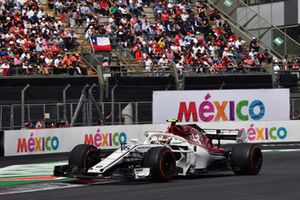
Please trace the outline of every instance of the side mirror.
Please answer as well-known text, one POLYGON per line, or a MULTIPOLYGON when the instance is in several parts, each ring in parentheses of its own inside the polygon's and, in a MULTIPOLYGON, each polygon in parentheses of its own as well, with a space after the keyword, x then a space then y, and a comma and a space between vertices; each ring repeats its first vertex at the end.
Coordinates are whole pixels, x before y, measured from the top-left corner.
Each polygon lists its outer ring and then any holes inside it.
POLYGON ((134 146, 135 145, 139 143, 138 139, 134 138, 132 140, 131 138, 131 142, 134 146))

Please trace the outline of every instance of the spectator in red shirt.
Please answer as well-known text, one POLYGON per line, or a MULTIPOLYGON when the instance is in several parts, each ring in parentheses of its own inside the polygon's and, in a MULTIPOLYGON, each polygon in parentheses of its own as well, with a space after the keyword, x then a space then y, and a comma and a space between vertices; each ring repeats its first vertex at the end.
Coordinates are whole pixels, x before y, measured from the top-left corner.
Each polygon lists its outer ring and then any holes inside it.
POLYGON ((67 68, 71 66, 72 62, 69 56, 69 54, 65 54, 64 58, 63 56, 62 64, 67 68))
POLYGON ((99 4, 100 4, 100 13, 104 16, 108 16, 109 14, 109 5, 107 1, 108 0, 101 0, 99 4))
POLYGON ((162 20, 164 27, 165 25, 166 30, 168 30, 168 26, 170 25, 170 20, 169 22, 170 18, 169 20, 170 17, 168 12, 166 11, 168 10, 164 10, 161 16, 161 20, 162 20))
POLYGON ((138 62, 142 62, 142 54, 140 48, 137 48, 135 52, 135 58, 138 62))

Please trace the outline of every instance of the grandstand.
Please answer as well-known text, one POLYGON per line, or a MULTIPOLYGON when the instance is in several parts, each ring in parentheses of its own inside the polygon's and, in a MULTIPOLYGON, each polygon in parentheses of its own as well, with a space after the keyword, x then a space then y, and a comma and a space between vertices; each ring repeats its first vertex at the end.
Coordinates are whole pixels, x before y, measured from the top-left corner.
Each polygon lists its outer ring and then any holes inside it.
POLYGON ((0 128, 4 129, 21 128, 27 120, 36 121, 40 119, 57 122, 63 120, 75 125, 90 125, 100 123, 121 123, 120 112, 130 102, 135 102, 135 123, 151 122, 151 110, 152 90, 233 89, 287 87, 292 88, 297 97, 300 59, 299 60, 299 44, 294 40, 268 22, 242 1, 143 1, 139 0, 127 1, 108 1, 70 0, 66 1, 34 0, 20 1, 0 1, 1 24, 0 87, 2 94, 0 101, 0 128), (100 50, 94 49, 89 37, 109 38, 111 50, 100 50), (253 14, 245 20, 238 20, 244 9, 253 14), (261 25, 261 29, 251 27, 258 20, 266 23, 261 25), (274 45, 270 38, 278 39, 274 45), (276 30, 276 38, 270 30, 276 30))

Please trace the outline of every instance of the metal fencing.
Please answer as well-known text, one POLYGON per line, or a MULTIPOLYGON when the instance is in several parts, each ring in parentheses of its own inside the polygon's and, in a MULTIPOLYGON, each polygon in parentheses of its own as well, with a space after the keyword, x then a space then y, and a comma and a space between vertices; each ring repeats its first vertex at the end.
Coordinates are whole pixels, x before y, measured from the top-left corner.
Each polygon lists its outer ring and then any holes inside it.
MULTIPOLYGON (((30 122, 34 124, 43 120, 46 124, 46 126, 51 127, 61 123, 70 124, 78 104, 76 103, 67 103, 65 108, 63 103, 59 103, 55 104, 25 104, 24 114, 22 111, 22 104, 4 105, 0 105, 0 130, 19 129, 25 127, 22 123, 22 117, 24 115, 25 123, 30 122)), ((120 102, 110 103, 102 102, 104 103, 99 103, 102 113, 105 118, 105 123, 103 124, 109 125, 132 124, 152 123, 152 102, 120 102)), ((87 126, 100 124, 100 117, 94 106, 92 106, 87 102, 85 102, 76 119, 74 126, 87 126)))
POLYGON ((295 115, 293 114, 298 113, 299 115, 300 111, 300 98, 293 98, 295 99, 291 99, 290 102, 290 107, 291 107, 290 111, 291 115, 295 115))
MULTIPOLYGON (((152 102, 116 102, 113 104, 109 102, 98 103, 105 117, 105 125, 143 124, 152 123, 152 102)), ((25 104, 25 110, 24 114, 25 122, 31 121, 34 124, 39 121, 44 120, 49 127, 53 124, 64 122, 68 125, 71 121, 78 104, 76 103, 67 103, 65 109, 63 103, 58 103, 56 104, 25 104)), ((23 128, 24 124, 21 123, 22 114, 21 104, 15 104, 13 105, 0 105, 0 130, 18 129, 23 128)), ((74 126, 91 126, 100 124, 100 117, 96 110, 88 104, 85 104, 86 108, 81 110, 75 122, 74 126)), ((291 114, 300 112, 300 98, 295 98, 290 100, 291 109, 290 107, 291 114)))

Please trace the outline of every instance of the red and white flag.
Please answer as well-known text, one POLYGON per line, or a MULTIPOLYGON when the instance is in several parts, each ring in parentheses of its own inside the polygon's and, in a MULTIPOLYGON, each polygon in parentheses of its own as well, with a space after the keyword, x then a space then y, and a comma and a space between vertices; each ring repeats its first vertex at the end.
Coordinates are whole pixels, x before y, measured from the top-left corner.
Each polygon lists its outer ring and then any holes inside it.
POLYGON ((90 38, 90 42, 94 52, 99 51, 110 51, 112 50, 112 46, 110 45, 110 41, 108 37, 101 37, 95 36, 91 36, 90 38))

